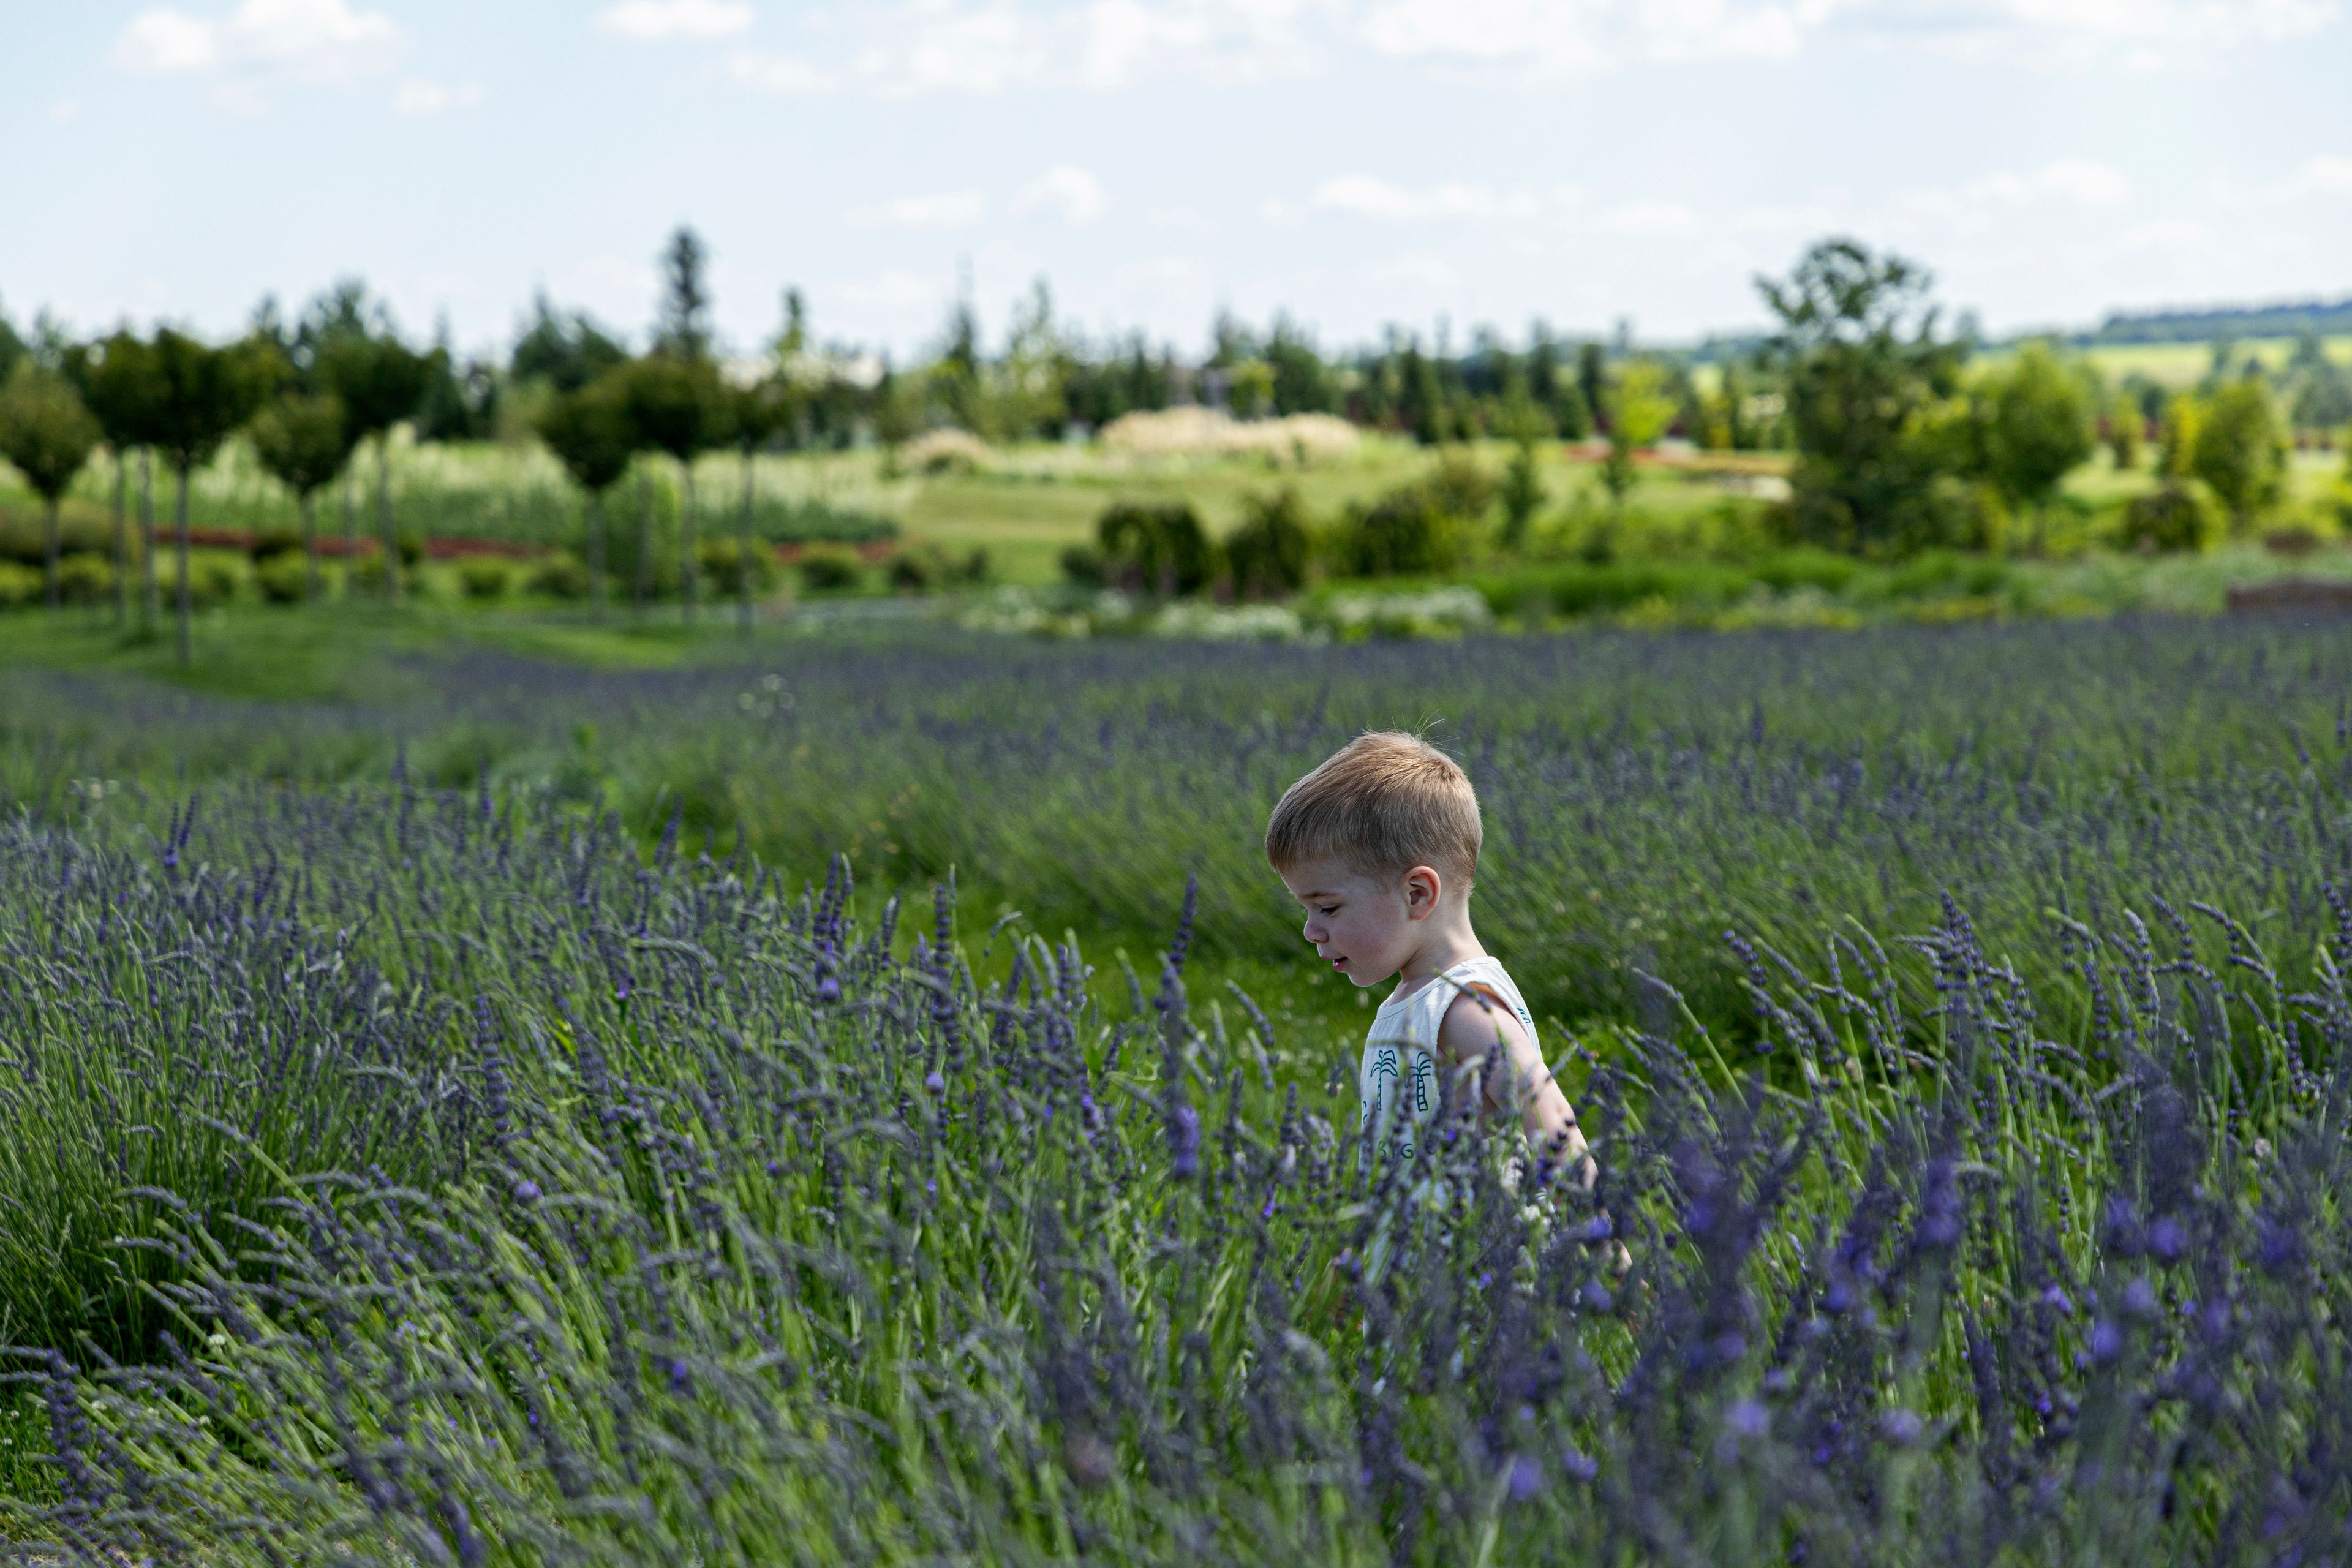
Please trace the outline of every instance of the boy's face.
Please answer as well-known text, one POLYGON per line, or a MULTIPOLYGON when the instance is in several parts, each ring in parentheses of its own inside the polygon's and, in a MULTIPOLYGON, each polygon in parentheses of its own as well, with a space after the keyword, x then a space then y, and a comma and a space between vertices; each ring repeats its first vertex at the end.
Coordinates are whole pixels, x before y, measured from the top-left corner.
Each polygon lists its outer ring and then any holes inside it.
POLYGON ((1360 987, 1377 984, 1394 975, 1411 955, 1423 931, 1419 923, 1437 908, 1441 882, 1437 872, 1423 865, 1391 878, 1367 875, 1335 858, 1299 862, 1278 871, 1286 888, 1307 912, 1302 933, 1333 969, 1360 987))

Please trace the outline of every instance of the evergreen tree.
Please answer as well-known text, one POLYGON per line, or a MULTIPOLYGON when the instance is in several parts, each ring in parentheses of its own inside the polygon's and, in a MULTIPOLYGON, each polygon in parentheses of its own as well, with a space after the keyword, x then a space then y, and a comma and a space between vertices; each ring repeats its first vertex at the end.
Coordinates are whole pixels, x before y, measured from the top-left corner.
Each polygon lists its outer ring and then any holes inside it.
POLYGON ((710 303, 706 277, 708 251, 692 227, 681 226, 673 235, 661 257, 664 293, 655 335, 656 350, 685 360, 707 357, 710 352, 709 312, 710 303))

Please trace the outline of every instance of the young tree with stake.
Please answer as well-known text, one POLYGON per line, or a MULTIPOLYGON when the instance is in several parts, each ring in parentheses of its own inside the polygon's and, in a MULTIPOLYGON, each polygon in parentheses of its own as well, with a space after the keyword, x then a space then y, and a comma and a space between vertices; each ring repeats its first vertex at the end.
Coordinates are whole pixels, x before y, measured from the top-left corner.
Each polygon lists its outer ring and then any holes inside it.
POLYGON ((741 458, 741 494, 738 519, 736 573, 739 625, 742 636, 751 637, 753 623, 754 548, 752 523, 756 454, 792 421, 795 410, 793 390, 784 374, 780 370, 750 385, 730 390, 728 413, 730 437, 741 458))
POLYGON ((606 601, 607 526, 604 506, 608 490, 627 472, 640 442, 631 414, 628 384, 624 371, 615 367, 575 390, 557 394, 548 404, 539 421, 539 436, 586 496, 586 552, 593 615, 602 620, 606 601))
POLYGON ((158 331, 153 344, 158 396, 152 444, 173 475, 178 660, 184 667, 192 661, 192 598, 188 504, 192 471, 211 459, 230 433, 245 422, 272 389, 280 363, 274 353, 257 352, 248 343, 217 349, 166 327, 158 331))
POLYGON ((59 567, 59 513, 62 497, 101 437, 100 426, 81 402, 70 383, 56 373, 27 363, 19 364, 0 392, 0 449, 45 503, 44 578, 46 603, 54 611, 62 604, 59 567))
POLYGON ((316 540, 315 506, 317 493, 343 472, 357 444, 341 399, 331 393, 306 394, 296 392, 281 395, 255 416, 248 432, 258 461, 265 469, 295 494, 299 505, 305 566, 304 600, 314 603, 321 597, 316 540))
POLYGON ((126 328, 77 351, 68 367, 112 453, 115 468, 114 509, 115 623, 119 629, 128 621, 131 577, 128 536, 128 459, 134 447, 141 454, 140 508, 144 591, 141 602, 141 631, 150 629, 157 614, 151 448, 159 393, 152 351, 126 328))
POLYGON ((383 554, 384 595, 396 605, 400 596, 400 560, 389 489, 389 443, 394 426, 414 415, 425 395, 435 365, 430 356, 414 352, 402 342, 388 319, 379 312, 377 329, 371 332, 336 331, 320 345, 316 366, 320 379, 342 403, 355 443, 372 437, 375 445, 378 529, 383 554))

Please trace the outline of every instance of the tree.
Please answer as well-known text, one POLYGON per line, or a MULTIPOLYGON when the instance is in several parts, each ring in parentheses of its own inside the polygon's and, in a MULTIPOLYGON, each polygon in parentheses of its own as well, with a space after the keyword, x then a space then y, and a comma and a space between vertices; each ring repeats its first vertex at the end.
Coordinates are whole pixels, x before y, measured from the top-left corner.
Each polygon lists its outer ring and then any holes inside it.
POLYGON ((4 384, 12 375, 16 365, 28 353, 27 348, 5 313, 5 309, 0 309, 0 384, 4 384))
POLYGON ((1273 374, 1272 400, 1276 411, 1282 416, 1329 412, 1334 400, 1330 374, 1311 337, 1286 314, 1276 316, 1263 355, 1273 374))
POLYGON ((2242 380, 2223 386, 2205 404, 2188 458, 2190 471, 2206 484, 2230 514, 2233 527, 2243 528, 2257 512, 2275 501, 2283 486, 2286 462, 2285 442, 2268 390, 2257 381, 2242 380))
POLYGON ((679 463, 681 480, 679 557, 683 618, 691 625, 697 611, 696 524, 692 464, 697 455, 719 444, 725 437, 725 390, 709 360, 685 358, 671 353, 656 353, 634 363, 627 373, 631 417, 645 445, 667 453, 679 463))
POLYGON ((1635 479, 1634 452, 1653 447, 1669 429, 1676 411, 1676 401, 1667 393, 1665 372, 1654 360, 1641 359, 1624 364, 1604 396, 1608 418, 1609 452, 1603 466, 1603 482, 1620 510, 1635 479))
MULTIPOLYGON (((1605 402, 1608 386, 1605 353, 1601 344, 1593 341, 1586 341, 1578 345, 1574 388, 1585 416, 1583 423, 1587 428, 1596 428, 1606 416, 1605 402)), ((1562 418, 1563 428, 1575 428, 1577 422, 1562 418)))
POLYGON ((753 629, 753 510, 755 496, 755 462, 758 452, 792 423, 795 410, 793 388, 781 370, 748 386, 730 388, 727 422, 730 437, 741 456, 741 492, 738 521, 736 572, 739 625, 742 636, 749 638, 753 629))
POLYGON ((400 594, 400 559, 389 488, 389 444, 394 427, 417 412, 434 370, 431 356, 411 350, 401 340, 388 314, 379 307, 367 325, 355 325, 348 319, 333 322, 322 335, 316 352, 316 378, 342 403, 354 444, 372 437, 375 444, 378 528, 383 563, 383 590, 388 601, 397 604, 400 594))
POLYGON ((135 447, 141 454, 140 498, 144 587, 141 601, 142 632, 151 627, 158 613, 152 484, 152 449, 161 391, 152 350, 126 328, 84 348, 73 358, 72 374, 113 455, 116 472, 114 507, 115 622, 119 627, 127 620, 131 580, 127 518, 128 456, 135 447))
POLYGON ((193 606, 189 553, 188 491, 192 472, 211 459, 227 436, 246 420, 271 389, 278 361, 246 343, 217 349, 166 327, 158 331, 152 345, 158 394, 152 445, 175 477, 174 515, 179 662, 191 662, 193 606))
POLYGON ((604 504, 610 489, 626 473, 641 443, 631 412, 630 388, 625 368, 614 367, 582 386, 559 394, 543 410, 538 426, 541 437, 587 496, 586 550, 593 614, 601 620, 606 601, 607 525, 604 504))
POLYGON ((2036 545, 2041 543, 2041 520, 2066 474, 2089 458, 2095 448, 2092 400, 2081 376, 2066 368, 2044 342, 2029 342, 2007 367, 1987 379, 1979 388, 1982 416, 1983 459, 1986 474, 2011 507, 2032 507, 2037 514, 2036 545))
POLYGON ((583 310, 557 311, 543 291, 535 296, 532 318, 518 339, 508 370, 512 382, 546 381, 560 394, 576 391, 628 359, 627 350, 583 310))
POLYGON ((0 449, 45 503, 44 584, 46 602, 54 610, 63 603, 59 570, 59 513, 62 497, 101 437, 101 429, 64 375, 32 363, 20 362, 0 392, 0 449))
POLYGON ((1512 393, 1505 399, 1502 420, 1505 433, 1514 441, 1514 453, 1505 473, 1500 492, 1505 521, 1500 541, 1507 550, 1516 550, 1523 543, 1531 522, 1548 498, 1538 475, 1537 445, 1547 433, 1547 417, 1524 379, 1515 379, 1512 393))
POLYGON ((675 357, 688 360, 706 357, 711 349, 709 324, 709 300, 705 275, 709 252, 692 227, 681 226, 673 235, 661 258, 665 290, 654 340, 656 350, 675 357))
POLYGON ((305 568, 305 599, 314 603, 321 596, 316 544, 315 505, 316 493, 342 473, 356 447, 356 438, 341 399, 331 393, 308 394, 289 391, 265 405, 252 421, 248 433, 259 464, 295 494, 299 510, 305 568))
POLYGON ((2143 417, 2138 401, 2126 394, 2118 393, 2108 402, 2104 436, 2116 472, 2134 472, 2138 465, 2142 434, 2143 417))
POLYGON ((1935 542, 1940 531, 1934 481, 1951 461, 1944 444, 1917 438, 1923 416, 1955 391, 1965 344, 1937 336, 1938 311, 1928 300, 1931 274, 1901 257, 1875 255, 1856 241, 1823 240, 1803 256, 1787 280, 1757 279, 1759 290, 1781 324, 1770 348, 1786 373, 1790 423, 1799 456, 1792 475, 1791 527, 1799 539, 1836 548, 1901 552, 1935 542))

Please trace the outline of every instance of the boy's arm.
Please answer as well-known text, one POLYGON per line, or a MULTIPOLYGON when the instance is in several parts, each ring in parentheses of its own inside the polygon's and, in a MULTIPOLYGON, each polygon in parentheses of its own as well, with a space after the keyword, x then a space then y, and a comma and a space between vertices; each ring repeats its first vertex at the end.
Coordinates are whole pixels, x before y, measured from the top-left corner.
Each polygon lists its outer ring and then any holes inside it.
MULTIPOLYGON (((1476 990, 1466 990, 1450 1005, 1439 1031, 1439 1044, 1449 1059, 1458 1065, 1483 1064, 1487 1052, 1500 1046, 1509 1069, 1496 1080, 1496 1094, 1508 1095, 1516 1088, 1526 1136, 1540 1155, 1559 1170, 1572 1171, 1580 1184, 1589 1188, 1598 1174, 1573 1110, 1528 1034, 1510 1009, 1476 990)), ((1514 1110, 1512 1102, 1500 1100, 1493 1109, 1514 1110)))

